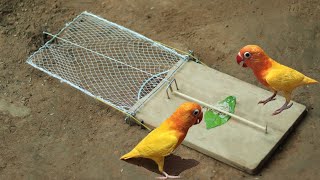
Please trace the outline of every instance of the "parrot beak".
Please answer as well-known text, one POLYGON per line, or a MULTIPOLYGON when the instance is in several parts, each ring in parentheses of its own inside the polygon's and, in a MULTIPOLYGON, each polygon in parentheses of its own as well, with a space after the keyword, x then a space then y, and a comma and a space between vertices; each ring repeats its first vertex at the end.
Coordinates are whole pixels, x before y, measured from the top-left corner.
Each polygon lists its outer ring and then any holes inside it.
POLYGON ((245 64, 244 60, 241 55, 240 52, 239 52, 236 58, 238 64, 242 63, 242 67, 247 67, 246 62, 245 64))
POLYGON ((198 124, 202 121, 203 117, 203 114, 202 111, 194 125, 198 124))

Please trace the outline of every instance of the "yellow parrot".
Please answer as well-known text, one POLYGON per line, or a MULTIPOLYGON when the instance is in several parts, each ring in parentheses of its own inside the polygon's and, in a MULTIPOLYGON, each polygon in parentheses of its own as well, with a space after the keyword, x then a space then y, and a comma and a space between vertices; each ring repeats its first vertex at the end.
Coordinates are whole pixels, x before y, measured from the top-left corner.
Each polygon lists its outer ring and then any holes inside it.
POLYGON ((316 80, 312 79, 293 69, 289 67, 283 65, 277 62, 268 56, 259 46, 255 45, 248 45, 243 47, 238 54, 236 59, 238 64, 243 63, 242 66, 245 67, 250 67, 253 71, 258 80, 265 86, 270 89, 274 92, 272 96, 262 101, 258 102, 264 104, 276 99, 274 98, 278 91, 283 91, 286 101, 282 107, 276 110, 273 114, 274 115, 281 113, 283 110, 288 109, 293 105, 293 103, 289 104, 291 100, 291 96, 292 92, 296 87, 304 85, 318 83, 316 80))
POLYGON ((186 102, 179 106, 177 110, 167 119, 158 127, 149 133, 141 142, 137 144, 135 148, 128 153, 124 155, 119 159, 139 158, 139 157, 151 159, 157 163, 159 171, 165 176, 158 179, 181 178, 178 176, 172 176, 167 174, 164 170, 164 158, 169 155, 179 146, 186 136, 189 129, 192 125, 199 124, 202 120, 203 114, 200 105, 190 102, 186 102))

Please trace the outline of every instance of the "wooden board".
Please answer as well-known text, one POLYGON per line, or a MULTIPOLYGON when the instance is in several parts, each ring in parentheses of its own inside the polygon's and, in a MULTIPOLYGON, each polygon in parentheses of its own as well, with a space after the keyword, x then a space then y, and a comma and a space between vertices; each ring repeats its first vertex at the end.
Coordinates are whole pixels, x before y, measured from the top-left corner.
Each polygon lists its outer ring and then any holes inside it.
MULTIPOLYGON (((251 174, 255 174, 287 135, 298 120, 302 118, 306 111, 305 106, 295 102, 293 106, 289 109, 276 116, 271 115, 276 109, 282 106, 285 100, 282 96, 277 96, 277 100, 270 102, 264 106, 256 104, 260 101, 272 95, 272 92, 270 92, 203 65, 190 61, 185 64, 174 76, 178 83, 179 89, 178 91, 210 104, 214 104, 230 95, 236 96, 237 100, 236 110, 235 114, 264 126, 268 121, 268 133, 266 134, 253 128, 239 122, 231 118, 225 125, 215 128, 207 130, 204 121, 200 124, 192 127, 183 143, 183 144, 209 156, 251 174)), ((136 115, 137 118, 156 128, 160 123, 171 115, 180 104, 187 101, 171 93, 170 99, 167 98, 165 85, 158 92, 153 95, 151 99, 140 108, 136 115)))

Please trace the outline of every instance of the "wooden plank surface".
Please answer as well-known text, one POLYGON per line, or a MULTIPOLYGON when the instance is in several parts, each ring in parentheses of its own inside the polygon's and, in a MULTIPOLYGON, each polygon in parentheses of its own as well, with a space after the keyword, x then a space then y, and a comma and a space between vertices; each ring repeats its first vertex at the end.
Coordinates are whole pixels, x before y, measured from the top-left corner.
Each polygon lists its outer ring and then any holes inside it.
MULTIPOLYGON (((209 156, 251 174, 257 173, 259 169, 270 156, 275 149, 289 132, 293 126, 305 113, 305 106, 295 102, 293 106, 289 109, 276 116, 272 116, 273 111, 282 106, 285 100, 282 96, 277 96, 277 100, 270 102, 265 105, 257 105, 258 101, 269 97, 272 93, 223 73, 208 67, 192 62, 187 62, 174 76, 178 83, 179 88, 179 92, 183 93, 210 104, 214 104, 230 95, 236 96, 237 100, 236 110, 235 114, 256 123, 263 125, 268 124, 268 133, 266 134, 253 128, 239 122, 234 119, 230 119, 229 122, 222 126, 207 130, 204 122, 191 128, 183 144, 209 156)), ((166 93, 166 86, 164 86, 146 103, 140 108, 136 115, 137 118, 154 127, 158 126, 161 122, 170 116, 180 104, 187 100, 172 94, 168 100, 166 93)))

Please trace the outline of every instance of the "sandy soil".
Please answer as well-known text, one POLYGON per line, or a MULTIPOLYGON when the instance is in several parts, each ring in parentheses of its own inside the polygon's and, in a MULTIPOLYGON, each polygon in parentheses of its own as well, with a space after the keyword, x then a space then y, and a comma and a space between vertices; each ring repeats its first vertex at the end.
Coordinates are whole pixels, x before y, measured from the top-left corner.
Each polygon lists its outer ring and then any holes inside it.
MULTIPOLYGON (((200 1, 190 0, 83 0, 79 1, 73 0, 66 1, 58 0, 0 0, 0 179, 152 179, 158 175, 156 165, 147 159, 129 162, 119 161, 119 156, 131 149, 148 132, 136 126, 131 127, 124 122, 122 114, 104 104, 97 101, 31 67, 24 63, 28 56, 42 45, 42 31, 56 32, 79 13, 86 10, 136 31, 150 38, 184 50, 192 49, 206 63, 216 69, 253 84, 260 86, 248 69, 240 68, 235 62, 235 57, 239 49, 246 44, 259 44, 273 57, 282 63, 290 66, 320 81, 320 23, 320 3, 316 0, 291 0, 275 1, 251 0, 246 1, 230 0, 204 0, 200 1)), ((320 162, 320 110, 320 86, 298 88, 294 95, 294 100, 306 105, 309 110, 308 115, 293 133, 285 144, 279 148, 271 160, 257 176, 250 176, 182 145, 174 155, 167 159, 165 168, 169 173, 181 175, 186 179, 318 179, 320 162)))

